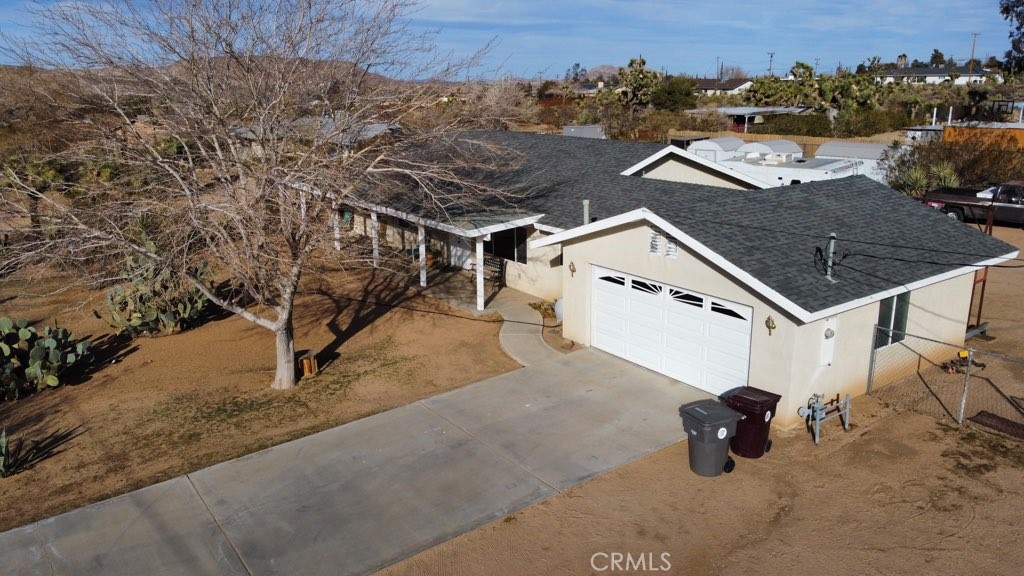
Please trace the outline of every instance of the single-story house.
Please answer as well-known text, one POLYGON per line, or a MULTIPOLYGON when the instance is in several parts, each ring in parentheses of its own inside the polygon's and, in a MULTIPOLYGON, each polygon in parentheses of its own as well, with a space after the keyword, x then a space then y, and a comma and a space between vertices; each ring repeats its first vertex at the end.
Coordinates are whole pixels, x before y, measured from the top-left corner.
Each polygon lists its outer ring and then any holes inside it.
POLYGON ((886 84, 898 82, 916 84, 933 84, 952 83, 956 85, 963 85, 979 83, 989 80, 999 83, 1003 83, 1003 77, 1001 73, 979 67, 958 66, 937 68, 927 67, 913 67, 889 69, 875 77, 876 82, 886 84))
POLYGON ((732 121, 731 131, 742 133, 750 132, 750 126, 765 123, 765 116, 776 115, 796 115, 814 113, 813 107, 801 106, 790 107, 778 106, 741 106, 737 107, 706 108, 686 110, 691 114, 720 114, 730 117, 732 121))
POLYGON ((702 94, 707 95, 718 95, 723 94, 732 95, 741 94, 749 89, 753 84, 753 79, 745 78, 732 78, 728 79, 708 78, 696 78, 696 90, 702 94))
MULTIPOLYGON (((955 221, 867 177, 859 176, 763 190, 741 190, 657 179, 621 171, 662 152, 645 144, 510 133, 475 135, 505 145, 521 157, 513 178, 530 179, 539 193, 524 198, 516 213, 493 214, 440 231, 474 243, 478 263, 486 241, 509 266, 506 284, 540 298, 563 300, 563 335, 715 394, 746 384, 781 394, 777 423, 784 426, 801 422, 796 410, 813 394, 865 393, 872 349, 889 347, 893 356, 905 354, 907 374, 917 369, 919 357, 900 347, 904 332, 956 344, 964 341, 976 270, 1018 256, 1014 247, 955 221), (897 331, 879 337, 875 325, 897 331)), ((420 237, 440 223, 417 221, 420 237)), ((415 220, 414 215, 392 211, 387 216, 415 220)))

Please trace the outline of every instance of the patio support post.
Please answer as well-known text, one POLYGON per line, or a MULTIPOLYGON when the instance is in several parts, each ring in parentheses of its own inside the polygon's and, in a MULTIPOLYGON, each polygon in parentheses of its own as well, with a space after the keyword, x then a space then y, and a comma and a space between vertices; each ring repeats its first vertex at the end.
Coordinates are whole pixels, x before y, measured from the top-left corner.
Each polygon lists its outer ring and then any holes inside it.
POLYGON ((477 237, 475 240, 475 262, 476 284, 477 311, 482 311, 485 309, 484 286, 484 237, 477 237))
POLYGON ((342 247, 341 244, 341 231, 340 218, 337 207, 332 207, 331 219, 333 238, 333 246, 336 251, 340 251, 342 247))
POLYGON ((378 215, 374 210, 370 215, 371 217, 371 231, 372 251, 373 267, 379 267, 379 259, 380 255, 379 246, 379 232, 378 215))
POLYGON ((418 234, 418 246, 419 268, 420 283, 421 287, 427 287, 426 252, 426 236, 424 227, 421 223, 417 228, 418 234))

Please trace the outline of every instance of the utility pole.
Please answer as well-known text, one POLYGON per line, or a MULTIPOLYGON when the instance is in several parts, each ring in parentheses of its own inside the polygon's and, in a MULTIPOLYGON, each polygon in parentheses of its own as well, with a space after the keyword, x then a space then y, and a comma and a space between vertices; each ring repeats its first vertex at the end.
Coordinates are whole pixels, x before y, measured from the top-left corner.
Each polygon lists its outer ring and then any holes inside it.
POLYGON ((721 76, 720 59, 717 55, 716 58, 716 73, 718 82, 721 82, 722 79, 721 76))
POLYGON ((980 33, 972 33, 972 46, 970 59, 968 65, 969 69, 969 73, 967 81, 970 83, 972 79, 974 68, 974 60, 975 52, 976 40, 980 33))
POLYGON ((814 77, 817 78, 817 69, 820 63, 820 58, 816 56, 815 60, 815 64, 813 74, 814 77))
POLYGON ((769 67, 768 71, 769 73, 769 77, 773 77, 773 58, 775 54, 775 52, 768 52, 768 54, 770 58, 769 63, 769 67))

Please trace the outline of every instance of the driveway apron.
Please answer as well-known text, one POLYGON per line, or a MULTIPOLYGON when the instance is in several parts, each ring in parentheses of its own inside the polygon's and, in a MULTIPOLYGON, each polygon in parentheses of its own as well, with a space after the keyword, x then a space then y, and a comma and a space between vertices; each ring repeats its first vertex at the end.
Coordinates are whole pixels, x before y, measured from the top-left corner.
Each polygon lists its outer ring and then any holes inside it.
POLYGON ((685 438, 677 408, 708 394, 598 351, 587 349, 567 355, 546 355, 524 368, 96 504, 0 534, 0 564, 7 574, 67 573, 116 575, 199 574, 366 574, 548 498, 567 488, 685 438))

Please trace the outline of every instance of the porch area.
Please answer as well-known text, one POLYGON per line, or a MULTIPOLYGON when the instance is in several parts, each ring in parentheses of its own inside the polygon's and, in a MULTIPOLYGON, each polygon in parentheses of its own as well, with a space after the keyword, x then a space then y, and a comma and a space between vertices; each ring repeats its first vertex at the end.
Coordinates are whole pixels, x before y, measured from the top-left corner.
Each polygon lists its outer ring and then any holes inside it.
POLYGON ((501 278, 485 270, 482 290, 478 292, 476 268, 470 270, 438 263, 425 270, 425 282, 418 282, 421 278, 418 270, 413 270, 410 275, 410 283, 419 285, 419 293, 469 312, 481 313, 489 310, 489 306, 495 298, 505 287, 501 278))

